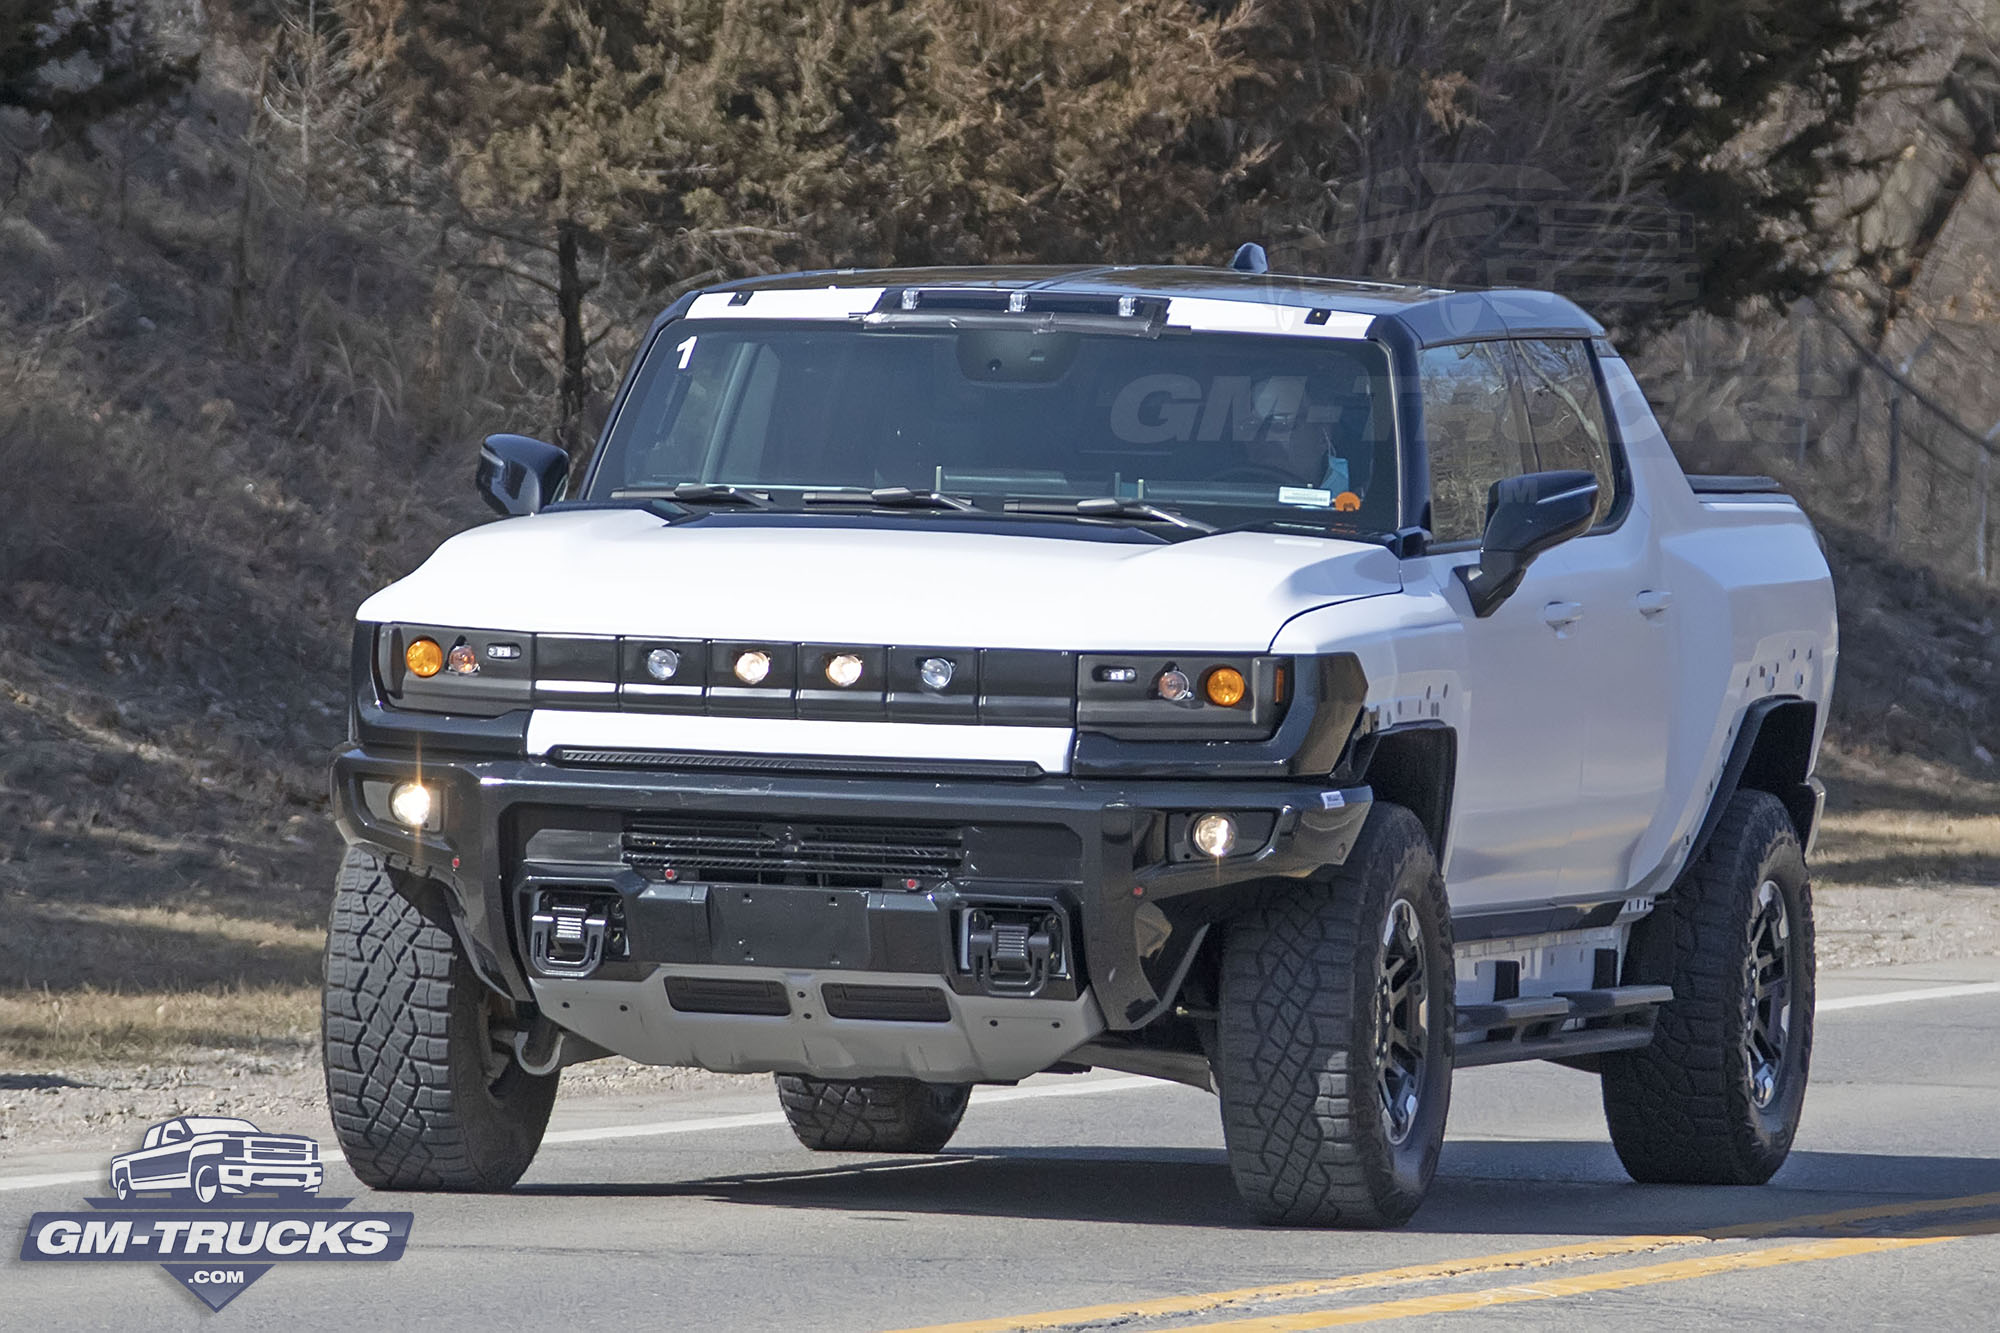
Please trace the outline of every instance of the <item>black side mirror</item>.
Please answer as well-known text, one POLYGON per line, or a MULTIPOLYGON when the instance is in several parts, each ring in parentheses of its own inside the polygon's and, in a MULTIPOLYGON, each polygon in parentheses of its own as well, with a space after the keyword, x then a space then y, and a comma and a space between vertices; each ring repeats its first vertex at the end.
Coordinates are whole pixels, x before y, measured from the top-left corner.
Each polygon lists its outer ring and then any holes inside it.
POLYGON ((481 448, 475 480, 481 497, 501 516, 527 516, 562 498, 568 482, 569 456, 558 446, 516 434, 497 434, 487 437, 481 448))
POLYGON ((1477 617, 1487 617, 1515 590, 1532 561, 1543 552, 1588 530, 1594 520, 1599 487, 1594 474, 1579 469, 1524 474, 1495 483, 1489 490, 1487 522, 1478 563, 1456 568, 1477 617))

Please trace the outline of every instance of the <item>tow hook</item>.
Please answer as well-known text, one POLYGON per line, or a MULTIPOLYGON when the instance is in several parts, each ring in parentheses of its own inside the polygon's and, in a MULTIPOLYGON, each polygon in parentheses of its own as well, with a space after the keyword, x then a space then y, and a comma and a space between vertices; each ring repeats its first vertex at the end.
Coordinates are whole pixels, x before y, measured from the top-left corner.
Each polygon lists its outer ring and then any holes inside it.
POLYGON ((1038 995, 1051 976, 1068 975, 1063 915, 1045 908, 1007 908, 993 905, 965 908, 960 919, 960 961, 962 969, 972 974, 988 994, 1026 996, 1038 995))
POLYGON ((615 956, 623 949, 623 909, 616 893, 588 891, 541 890, 530 918, 529 949, 532 965, 543 974, 572 978, 586 977, 595 972, 608 953, 615 956))
POLYGON ((516 1061, 527 1074, 538 1076, 546 1075, 560 1068, 563 1062, 564 1033, 544 1016, 537 1014, 528 1028, 514 1031, 511 1042, 516 1061))

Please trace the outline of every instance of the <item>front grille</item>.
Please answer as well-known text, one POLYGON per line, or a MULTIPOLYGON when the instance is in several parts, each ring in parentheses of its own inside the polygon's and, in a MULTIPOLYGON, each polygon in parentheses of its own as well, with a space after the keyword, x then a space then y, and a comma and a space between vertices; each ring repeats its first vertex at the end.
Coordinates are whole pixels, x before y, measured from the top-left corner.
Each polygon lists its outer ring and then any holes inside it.
POLYGON ((261 1161, 310 1161, 316 1151, 314 1145, 271 1139, 250 1139, 247 1144, 247 1154, 250 1159, 261 1161))
POLYGON ((923 887, 954 876, 965 861, 961 829, 935 825, 769 821, 722 816, 636 815, 627 818, 622 840, 622 859, 646 878, 686 882, 800 886, 823 888, 910 888, 909 880, 923 887))

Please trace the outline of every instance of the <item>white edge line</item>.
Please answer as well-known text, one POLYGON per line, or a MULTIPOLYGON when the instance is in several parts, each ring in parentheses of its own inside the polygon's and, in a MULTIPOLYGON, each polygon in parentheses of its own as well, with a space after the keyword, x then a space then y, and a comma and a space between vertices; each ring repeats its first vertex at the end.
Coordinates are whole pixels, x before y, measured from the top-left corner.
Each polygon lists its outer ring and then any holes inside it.
POLYGON ((56 1173, 7 1177, 0 1177, 0 1192, 11 1192, 90 1182, 105 1183, 108 1178, 105 1171, 56 1173))
MULTIPOLYGON (((784 1125, 783 1112, 753 1112, 732 1115, 558 1131, 545 1134, 542 1142, 562 1144, 784 1125)), ((975 1090, 973 1101, 975 1105, 1022 1100, 1134 1090, 1138 1088, 1168 1086, 1161 1081, 1141 1076, 1085 1080, 1075 1083, 975 1090)))
MULTIPOLYGON (((782 1112, 761 1112, 671 1121, 548 1132, 543 1138, 544 1144, 564 1144, 783 1125, 782 1112)), ((1030 1087, 979 1089, 974 1096, 974 1104, 983 1104, 1125 1091, 1174 1085, 1146 1077, 1123 1077, 1030 1087)), ((2000 981, 1932 986, 1909 990, 1844 997, 1816 1002, 1816 1012, 1825 1013, 1925 1000, 2000 994, 2000 981)), ((104 1180, 101 1170, 6 1177, 0 1177, 0 1192, 12 1192, 104 1180)))
MULTIPOLYGON (((549 1132, 543 1136, 543 1144, 565 1144, 784 1125, 785 1119, 782 1112, 758 1112, 549 1132)), ((979 1104, 1105 1093, 1172 1086, 1162 1081, 1144 1077, 1083 1079, 1070 1083, 1008 1088, 986 1088, 975 1091, 973 1102, 979 1104)), ((12 1192, 107 1180, 104 1170, 0 1177, 0 1192, 12 1192)))
POLYGON ((1840 997, 1816 1002, 1815 1010, 1819 1013, 1858 1009, 1928 999, 1944 999, 1979 995, 2000 994, 2000 982, 1981 982, 1932 986, 1917 989, 1840 997))

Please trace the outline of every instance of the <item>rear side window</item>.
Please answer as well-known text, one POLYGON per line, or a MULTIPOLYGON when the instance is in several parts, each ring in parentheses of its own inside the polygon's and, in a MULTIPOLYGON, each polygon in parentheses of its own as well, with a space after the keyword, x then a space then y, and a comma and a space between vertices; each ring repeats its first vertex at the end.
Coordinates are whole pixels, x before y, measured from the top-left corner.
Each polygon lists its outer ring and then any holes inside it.
POLYGON ((1525 433, 1509 374, 1511 356, 1503 342, 1473 342, 1426 349, 1420 355, 1420 378, 1430 479, 1432 538, 1437 543, 1477 542, 1484 533, 1489 488, 1496 482, 1531 471, 1525 433))
POLYGON ((1514 344, 1520 363, 1529 426, 1541 470, 1573 469, 1593 472, 1600 486, 1595 523, 1604 523, 1615 510, 1618 498, 1618 482, 1600 389, 1586 341, 1578 340, 1521 340, 1514 344))

